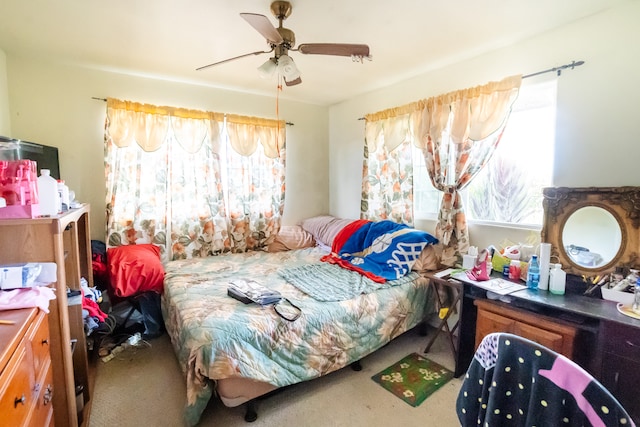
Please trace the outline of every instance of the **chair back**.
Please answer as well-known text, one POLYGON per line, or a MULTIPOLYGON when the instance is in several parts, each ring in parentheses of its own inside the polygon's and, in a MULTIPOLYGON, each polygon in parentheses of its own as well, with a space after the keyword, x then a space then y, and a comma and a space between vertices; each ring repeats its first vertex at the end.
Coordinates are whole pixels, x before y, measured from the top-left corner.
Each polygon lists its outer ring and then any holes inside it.
POLYGON ((634 422, 614 396, 587 372, 573 361, 533 341, 508 333, 493 333, 486 336, 480 344, 468 369, 456 402, 456 411, 462 426, 580 426, 606 427, 617 426, 624 427, 635 426, 634 422))

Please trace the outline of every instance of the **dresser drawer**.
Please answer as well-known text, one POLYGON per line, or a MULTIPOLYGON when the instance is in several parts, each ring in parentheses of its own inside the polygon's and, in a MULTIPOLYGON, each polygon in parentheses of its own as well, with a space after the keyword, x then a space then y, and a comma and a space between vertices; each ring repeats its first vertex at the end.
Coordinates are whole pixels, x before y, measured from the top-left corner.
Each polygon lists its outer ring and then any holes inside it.
POLYGON ((484 337, 488 334, 494 332, 506 332, 518 335, 536 342, 571 359, 574 359, 574 348, 578 331, 574 326, 550 317, 531 312, 499 302, 487 300, 475 300, 474 303, 477 307, 476 332, 475 342, 477 348, 484 337))
POLYGON ((23 424, 29 415, 33 401, 32 390, 34 382, 34 375, 32 361, 28 356, 26 345, 23 341, 16 349, 14 355, 0 375, 0 384, 2 384, 0 392, 0 426, 19 426, 23 424))
POLYGON ((44 312, 40 312, 31 326, 26 339, 30 341, 30 343, 33 356, 34 368, 34 372, 40 373, 44 363, 50 359, 49 350, 50 345, 49 334, 49 330, 47 318, 44 312))
POLYGON ((33 390, 34 394, 34 405, 33 412, 29 421, 28 425, 34 427, 42 427, 51 425, 53 422, 53 380, 51 364, 49 360, 47 359, 43 368, 45 368, 41 374, 41 377, 36 381, 36 385, 33 390))
POLYGON ((640 360, 640 329, 631 326, 610 322, 604 322, 603 335, 605 337, 604 348, 604 352, 611 353, 633 360, 640 360))

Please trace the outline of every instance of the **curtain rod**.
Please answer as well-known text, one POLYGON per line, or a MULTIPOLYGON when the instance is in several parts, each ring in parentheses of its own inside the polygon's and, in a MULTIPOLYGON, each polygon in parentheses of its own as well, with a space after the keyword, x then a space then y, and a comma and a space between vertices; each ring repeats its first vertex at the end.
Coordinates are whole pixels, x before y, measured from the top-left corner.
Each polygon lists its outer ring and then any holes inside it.
MULTIPOLYGON (((541 71, 536 72, 525 75, 522 76, 522 80, 523 79, 543 74, 550 72, 557 72, 557 76, 561 76, 561 71, 568 68, 574 69, 575 67, 583 65, 586 62, 581 60, 579 61, 572 61, 571 63, 541 71)), ((361 117, 356 120, 365 120, 365 117, 361 117)))
MULTIPOLYGON (((91 97, 91 99, 102 101, 106 102, 108 100, 105 98, 95 97, 91 97)), ((295 123, 289 122, 285 122, 286 125, 293 126, 294 124, 295 123)))
POLYGON ((522 76, 523 79, 543 74, 550 72, 557 72, 557 76, 561 76, 561 71, 568 68, 574 69, 575 67, 580 66, 584 64, 584 61, 572 61, 571 64, 567 64, 560 66, 537 72, 525 75, 522 76))

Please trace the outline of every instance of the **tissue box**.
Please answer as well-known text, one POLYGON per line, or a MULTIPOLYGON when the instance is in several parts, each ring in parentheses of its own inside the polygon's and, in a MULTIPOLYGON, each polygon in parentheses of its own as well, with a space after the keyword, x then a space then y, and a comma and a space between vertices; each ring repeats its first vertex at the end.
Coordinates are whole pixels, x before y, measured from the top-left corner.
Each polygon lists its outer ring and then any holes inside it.
POLYGON ((5 290, 31 287, 49 284, 57 280, 57 265, 54 263, 19 263, 21 264, 0 265, 0 289, 5 290))

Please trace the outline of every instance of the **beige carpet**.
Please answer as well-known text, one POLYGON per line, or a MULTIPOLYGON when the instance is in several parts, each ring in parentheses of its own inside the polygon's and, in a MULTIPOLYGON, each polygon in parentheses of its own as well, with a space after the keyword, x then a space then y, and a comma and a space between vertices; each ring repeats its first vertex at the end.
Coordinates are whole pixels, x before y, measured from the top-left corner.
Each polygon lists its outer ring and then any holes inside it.
MULTIPOLYGON (((429 337, 420 336, 416 330, 412 330, 362 360, 363 370, 357 372, 348 367, 321 378, 290 387, 258 403, 258 419, 251 424, 244 421, 244 405, 234 408, 226 408, 220 401, 213 398, 202 417, 199 426, 240 426, 244 427, 287 426, 323 427, 328 426, 408 426, 433 427, 459 426, 455 410, 455 402, 462 379, 452 379, 417 408, 412 407, 378 385, 370 377, 413 352, 422 353, 429 337)), ((90 423, 90 427, 117 426, 182 426, 182 409, 186 399, 184 380, 167 335, 151 341, 151 348, 125 351, 107 363, 98 360, 96 383, 90 423)), ((429 358, 453 371, 453 358, 445 336, 441 334, 428 355, 429 358)))

